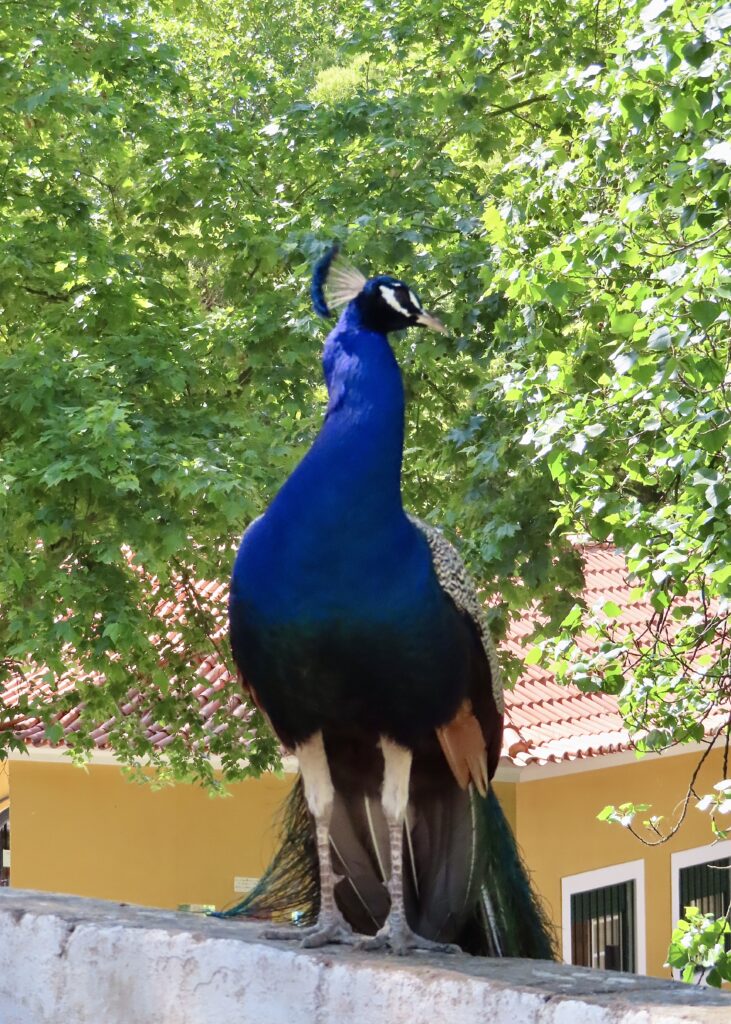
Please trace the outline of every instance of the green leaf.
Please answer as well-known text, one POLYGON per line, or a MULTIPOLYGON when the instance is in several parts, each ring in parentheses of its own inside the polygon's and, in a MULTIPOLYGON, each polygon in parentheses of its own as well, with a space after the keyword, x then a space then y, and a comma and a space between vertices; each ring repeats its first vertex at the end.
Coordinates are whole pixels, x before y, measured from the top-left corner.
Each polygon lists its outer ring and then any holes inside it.
POLYGON ((64 736, 64 729, 59 723, 55 723, 45 726, 44 735, 50 744, 54 745, 60 742, 64 736))
POLYGON ((613 333, 621 335, 631 335, 634 327, 638 319, 637 314, 633 312, 620 312, 613 315, 611 319, 611 328, 613 333))
POLYGON ((683 982, 687 983, 691 983, 694 981, 697 968, 695 963, 692 962, 687 964, 682 973, 682 978, 683 982))
POLYGON ((563 467, 563 456, 559 451, 553 458, 548 465, 552 477, 559 482, 563 482, 566 478, 566 473, 563 467))
POLYGON ((533 646, 523 660, 524 665, 533 665, 537 664, 541 661, 543 654, 542 650, 540 646, 533 646))
POLYGON ((561 622, 560 624, 562 629, 570 629, 580 623, 582 618, 582 610, 580 605, 575 604, 561 622))
POLYGON ((718 319, 722 311, 722 306, 716 302, 700 300, 690 303, 690 311, 691 315, 702 327, 707 328, 718 319))

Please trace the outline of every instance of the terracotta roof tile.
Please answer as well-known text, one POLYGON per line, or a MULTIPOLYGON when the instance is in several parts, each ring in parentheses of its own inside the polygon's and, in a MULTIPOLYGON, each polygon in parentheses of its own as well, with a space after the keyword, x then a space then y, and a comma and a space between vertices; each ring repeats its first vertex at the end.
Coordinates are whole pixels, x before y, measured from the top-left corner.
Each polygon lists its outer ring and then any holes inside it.
MULTIPOLYGON (((538 665, 526 666, 514 689, 505 692, 506 722, 502 754, 518 765, 564 761, 626 750, 630 746, 614 696, 601 693, 585 693, 573 685, 558 685, 546 669, 538 665)), ((251 739, 242 730, 252 713, 219 655, 212 653, 190 659, 200 680, 188 689, 190 700, 198 706, 201 724, 209 736, 217 736, 234 727, 245 751, 251 739)), ((586 584, 584 599, 589 608, 612 600, 621 610, 618 627, 635 628, 647 622, 653 610, 645 598, 633 599, 623 557, 609 545, 594 545, 583 548, 586 584)), ((100 674, 86 674, 71 668, 50 688, 43 667, 34 667, 6 681, 4 695, 6 707, 14 708, 24 696, 48 698, 73 691, 79 682, 101 684, 105 681, 100 674)), ((155 613, 163 628, 156 638, 161 657, 174 648, 179 654, 182 635, 173 628, 186 620, 186 594, 182 586, 175 599, 161 598, 155 613)), ((119 710, 121 716, 139 715, 139 723, 148 740, 163 750, 178 738, 154 722, 154 712, 144 707, 141 693, 132 686, 119 710)), ((218 623, 213 641, 225 638, 227 586, 219 582, 200 580, 193 585, 195 599, 213 611, 218 623)), ((48 743, 40 719, 19 712, 0 721, 0 728, 11 728, 17 737, 32 745, 48 743)), ((524 656, 531 645, 527 639, 539 623, 536 610, 513 622, 503 647, 516 657, 524 656)), ((67 736, 80 728, 80 707, 74 707, 57 719, 67 736)), ((108 719, 90 733, 96 747, 105 748, 116 719, 108 719)), ((183 727, 178 735, 188 743, 189 729, 183 727)), ((152 580, 153 593, 160 587, 158 581, 152 580)))

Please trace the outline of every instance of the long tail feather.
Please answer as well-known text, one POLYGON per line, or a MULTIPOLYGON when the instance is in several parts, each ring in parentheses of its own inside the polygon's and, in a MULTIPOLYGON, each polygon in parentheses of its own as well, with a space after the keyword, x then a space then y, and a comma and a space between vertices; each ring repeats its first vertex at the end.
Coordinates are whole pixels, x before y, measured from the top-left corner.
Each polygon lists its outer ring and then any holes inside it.
POLYGON ((540 901, 533 888, 514 836, 495 794, 491 789, 485 798, 478 798, 478 826, 481 830, 480 845, 483 850, 483 889, 487 913, 492 919, 498 945, 503 956, 553 960, 557 958, 557 948, 554 930, 540 901))
POLYGON ((341 849, 331 835, 330 840, 332 848, 342 867, 344 872, 343 879, 343 884, 348 886, 372 924, 374 933, 379 928, 379 922, 374 915, 366 897, 359 888, 356 882, 348 871, 348 858, 343 854, 341 849))
POLYGON ((412 834, 411 835, 412 823, 412 816, 411 809, 407 807, 405 825, 405 834, 406 842, 409 858, 409 864, 414 891, 417 901, 420 895, 419 888, 418 870, 415 855, 412 834))
POLYGON ((489 953, 490 956, 499 957, 503 956, 502 948, 500 942, 497 925, 493 908, 487 891, 483 888, 481 896, 481 906, 485 916, 485 922, 489 953))
POLYGON ((298 911, 302 916, 302 923, 310 923, 316 919, 320 903, 318 860, 313 821, 305 800, 302 781, 300 776, 282 808, 281 829, 282 843, 269 866, 255 887, 244 899, 212 916, 224 918, 239 916, 268 919, 275 915, 287 915, 298 911))
POLYGON ((372 804, 370 818, 366 817, 367 802, 360 800, 351 803, 336 791, 330 828, 330 841, 335 857, 335 869, 344 880, 336 886, 336 901, 341 911, 354 929, 364 934, 374 934, 382 924, 387 912, 389 903, 388 894, 383 879, 388 876, 389 864, 387 860, 380 869, 377 858, 389 848, 384 843, 387 837, 385 821, 378 802, 372 804))
POLYGON ((471 844, 469 862, 469 870, 465 892, 465 904, 469 900, 470 895, 473 891, 474 880, 478 857, 478 834, 477 830, 476 801, 474 787, 471 787, 469 804, 470 810, 471 834, 471 844))
MULTIPOLYGON (((385 884, 388 880, 388 873, 381 850, 381 846, 378 834, 375 827, 373 813, 369 796, 365 794, 364 799, 364 805, 368 827, 373 849, 377 862, 382 882, 385 884)), ((388 857, 388 845, 387 840, 384 846, 384 852, 388 857)))

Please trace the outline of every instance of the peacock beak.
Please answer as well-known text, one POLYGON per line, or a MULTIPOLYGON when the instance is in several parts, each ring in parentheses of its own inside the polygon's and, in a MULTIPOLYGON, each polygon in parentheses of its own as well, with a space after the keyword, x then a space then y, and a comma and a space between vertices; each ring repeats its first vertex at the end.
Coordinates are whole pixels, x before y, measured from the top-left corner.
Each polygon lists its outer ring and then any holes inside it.
POLYGON ((417 324, 425 326, 432 330, 442 333, 447 333, 447 329, 441 321, 436 317, 424 311, 417 317, 417 324))

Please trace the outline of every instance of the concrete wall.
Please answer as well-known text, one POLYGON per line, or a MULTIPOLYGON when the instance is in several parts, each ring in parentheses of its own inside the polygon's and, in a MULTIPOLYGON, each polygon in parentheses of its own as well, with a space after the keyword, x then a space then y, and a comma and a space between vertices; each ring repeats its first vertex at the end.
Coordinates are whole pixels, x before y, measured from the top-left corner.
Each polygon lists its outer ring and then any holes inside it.
POLYGON ((86 900, 9 890, 0 893, 0 1021, 5 1024, 206 1024, 422 1024, 640 1024, 727 1024, 731 1016, 731 996, 669 982, 529 961, 421 956, 402 959, 330 947, 321 951, 303 951, 288 943, 265 942, 256 926, 86 900))

